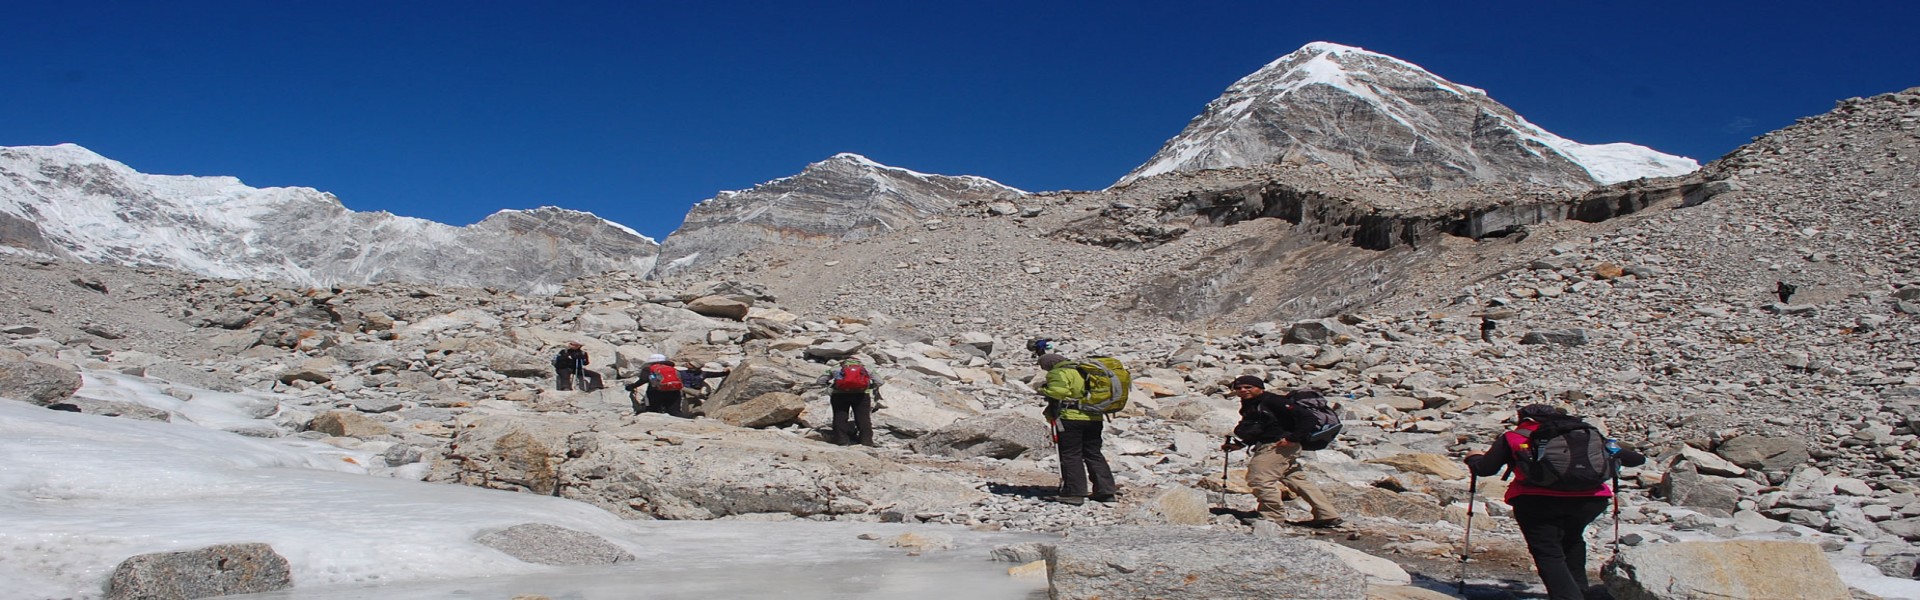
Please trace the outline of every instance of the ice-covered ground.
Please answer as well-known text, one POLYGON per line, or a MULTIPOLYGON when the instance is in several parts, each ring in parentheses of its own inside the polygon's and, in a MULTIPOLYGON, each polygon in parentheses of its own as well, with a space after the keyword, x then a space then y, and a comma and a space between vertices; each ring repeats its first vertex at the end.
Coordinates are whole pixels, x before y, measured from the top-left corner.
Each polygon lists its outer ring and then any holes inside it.
POLYGON ((113 569, 129 556, 227 543, 265 542, 290 560, 295 589, 250 597, 286 599, 508 597, 525 594, 561 599, 768 597, 794 598, 1025 598, 1044 593, 1044 581, 1014 580, 987 553, 995 546, 1041 538, 1028 534, 971 531, 963 528, 887 524, 725 521, 707 522, 626 521, 591 505, 558 498, 414 481, 375 465, 379 457, 310 440, 250 438, 213 428, 245 427, 271 395, 194 392, 188 402, 163 393, 153 382, 93 371, 81 395, 135 402, 175 412, 174 424, 69 413, 0 398, 0 582, 0 599, 99 598, 113 569), (633 553, 639 560, 602 567, 554 567, 526 563, 472 541, 477 534, 535 521, 598 534, 633 553), (909 531, 951 536, 956 548, 912 556, 884 540, 909 531))

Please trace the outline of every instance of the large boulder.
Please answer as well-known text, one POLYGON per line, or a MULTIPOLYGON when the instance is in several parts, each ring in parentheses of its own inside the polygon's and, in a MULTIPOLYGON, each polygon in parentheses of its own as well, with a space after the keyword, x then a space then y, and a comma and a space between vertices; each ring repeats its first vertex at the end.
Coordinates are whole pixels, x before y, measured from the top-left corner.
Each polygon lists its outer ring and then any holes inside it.
POLYGON ((711 393, 702 405, 702 411, 710 415, 729 405, 744 403, 767 394, 776 392, 792 394, 802 391, 814 381, 815 377, 805 375, 798 367, 778 358, 757 358, 745 360, 735 367, 722 385, 711 393))
POLYGON ((1237 533, 1189 528, 1120 526, 1072 529, 1047 555, 1051 598, 1059 600, 1089 600, 1105 598, 1205 598, 1214 600, 1287 598, 1344 599, 1360 600, 1366 596, 1366 577, 1329 552, 1305 540, 1260 538, 1237 533))
POLYGON ((708 416, 737 427, 761 428, 786 424, 796 421, 805 411, 807 407, 805 400, 794 394, 783 392, 770 392, 741 402, 736 402, 722 406, 716 409, 703 409, 708 416))
POLYGON ((1750 480, 1737 478, 1716 477, 1698 472, 1694 463, 1679 460, 1669 469, 1659 487, 1669 503, 1695 509, 1712 516, 1729 517, 1737 510, 1739 500, 1759 491, 1761 485, 1750 480))
POLYGON ((571 415, 543 414, 537 415, 488 416, 474 421, 455 438, 448 459, 457 470, 458 483, 474 486, 552 495, 559 484, 561 464, 566 461, 571 437, 590 428, 594 422, 589 418, 571 415))
POLYGON ((1625 548, 1601 569, 1606 586, 1616 600, 1689 600, 1713 598, 1764 600, 1846 600, 1851 597, 1847 586, 1816 545, 1781 541, 1729 541, 1655 544, 1625 548))
POLYGON ((924 473, 897 462, 875 457, 864 451, 818 443, 778 430, 742 430, 710 420, 688 420, 644 414, 624 424, 574 436, 567 449, 571 457, 561 467, 561 496, 594 504, 628 518, 705 519, 761 513, 787 513, 791 515, 954 512, 986 499, 986 494, 964 479, 938 473, 924 473))
POLYGON ((1051 432, 1046 422, 1034 416, 1010 412, 997 412, 959 420, 911 442, 909 446, 913 451, 923 454, 966 458, 971 457, 1014 458, 1036 449, 1045 449, 1051 446, 1051 432))
POLYGON ((68 366, 30 360, 17 353, 0 354, 0 397, 16 399, 43 406, 64 401, 72 397, 82 384, 82 379, 77 369, 68 366))
POLYGON ((1810 459, 1806 441, 1798 438, 1751 435, 1743 435, 1726 440, 1715 450, 1720 456, 1742 467, 1767 471, 1784 471, 1805 463, 1810 459))
POLYGON ((109 579, 106 599, 111 600, 182 600, 274 591, 293 587, 288 560, 263 543, 217 545, 186 551, 143 554, 129 558, 118 565, 109 579))

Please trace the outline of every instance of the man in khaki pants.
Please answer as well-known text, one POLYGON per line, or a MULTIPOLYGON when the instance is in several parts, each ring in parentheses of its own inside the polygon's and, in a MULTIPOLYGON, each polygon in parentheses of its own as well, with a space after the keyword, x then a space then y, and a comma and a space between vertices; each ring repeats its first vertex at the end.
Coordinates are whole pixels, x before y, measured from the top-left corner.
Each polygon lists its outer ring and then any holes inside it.
POLYGON ((1331 528, 1342 524, 1343 520, 1325 493, 1307 479, 1298 462, 1302 449, 1299 441, 1313 420, 1299 411, 1287 398, 1264 391, 1264 380, 1251 375, 1238 377, 1231 384, 1232 393, 1241 399, 1240 423, 1223 449, 1249 448, 1248 483, 1257 499, 1260 517, 1276 522, 1285 522, 1287 491, 1291 491, 1306 501, 1311 509, 1311 519, 1290 524, 1313 528, 1331 528))

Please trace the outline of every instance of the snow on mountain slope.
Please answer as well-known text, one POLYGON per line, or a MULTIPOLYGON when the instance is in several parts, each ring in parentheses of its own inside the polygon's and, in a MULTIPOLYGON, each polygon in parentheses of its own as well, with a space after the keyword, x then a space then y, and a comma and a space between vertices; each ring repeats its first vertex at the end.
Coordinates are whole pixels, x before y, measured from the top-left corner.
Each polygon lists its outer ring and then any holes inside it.
POLYGON ((616 269, 644 272, 652 267, 659 244, 630 229, 582 212, 546 207, 530 210, 503 210, 471 226, 458 227, 382 212, 351 212, 332 195, 309 188, 252 188, 231 177, 146 175, 79 146, 68 145, 0 148, 0 250, 68 258, 97 263, 170 268, 220 277, 268 279, 310 285, 394 281, 549 290, 572 277, 616 269))

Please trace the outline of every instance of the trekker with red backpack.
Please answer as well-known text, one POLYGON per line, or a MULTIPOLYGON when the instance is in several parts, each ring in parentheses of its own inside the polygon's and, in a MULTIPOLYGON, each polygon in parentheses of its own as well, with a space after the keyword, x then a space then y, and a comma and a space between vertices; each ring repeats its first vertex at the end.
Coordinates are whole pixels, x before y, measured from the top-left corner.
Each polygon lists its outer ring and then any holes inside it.
POLYGON ((646 401, 644 405, 636 398, 631 398, 636 415, 646 412, 662 412, 674 417, 691 418, 684 408, 682 390, 686 387, 680 370, 662 354, 652 354, 641 368, 641 378, 624 387, 630 394, 642 386, 648 387, 645 393, 646 401))
POLYGON ((842 446, 858 443, 865 446, 877 446, 873 439, 871 417, 873 402, 878 399, 881 382, 859 359, 846 359, 816 380, 815 385, 828 386, 830 390, 830 403, 833 415, 832 442, 842 446))
POLYGON ((1486 452, 1470 454, 1463 459, 1474 477, 1493 476, 1506 466, 1514 476, 1505 496, 1536 565, 1536 569, 1552 600, 1581 600, 1587 585, 1585 530, 1606 508, 1615 494, 1606 481, 1616 477, 1619 467, 1644 465, 1644 455, 1622 448, 1585 421, 1545 404, 1533 404, 1518 409, 1516 427, 1496 439, 1486 452))

